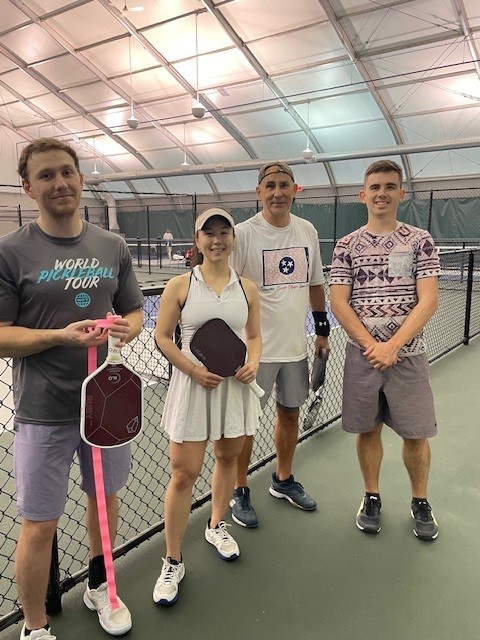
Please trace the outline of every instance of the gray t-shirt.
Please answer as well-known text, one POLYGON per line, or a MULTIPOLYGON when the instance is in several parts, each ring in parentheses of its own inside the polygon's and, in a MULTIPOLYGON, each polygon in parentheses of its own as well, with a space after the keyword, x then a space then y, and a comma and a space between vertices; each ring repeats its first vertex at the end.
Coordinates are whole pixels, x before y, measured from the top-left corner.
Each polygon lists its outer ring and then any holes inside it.
MULTIPOLYGON (((14 326, 42 329, 62 328, 75 321, 104 318, 109 310, 121 315, 143 306, 143 296, 133 271, 129 250, 124 240, 119 236, 85 222, 81 234, 74 238, 55 238, 44 233, 36 222, 31 222, 8 235, 0 238, 0 322, 13 322, 14 326)), ((87 374, 87 348, 57 346, 32 355, 13 359, 13 390, 16 420, 20 422, 46 424, 67 424, 79 422, 80 413, 80 391, 82 382, 87 374)), ((98 359, 101 363, 106 354, 106 346, 99 350, 98 359)))

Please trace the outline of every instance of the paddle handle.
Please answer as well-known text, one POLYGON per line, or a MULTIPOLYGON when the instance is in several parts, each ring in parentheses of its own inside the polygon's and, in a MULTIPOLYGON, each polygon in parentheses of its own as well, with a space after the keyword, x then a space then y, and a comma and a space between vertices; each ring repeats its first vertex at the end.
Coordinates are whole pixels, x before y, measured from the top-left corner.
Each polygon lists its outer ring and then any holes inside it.
POLYGON ((265 391, 259 386, 255 380, 254 380, 247 384, 248 385, 250 389, 259 399, 263 397, 265 395, 265 391))
MULTIPOLYGON (((122 364, 121 347, 116 346, 119 339, 112 337, 109 333, 108 338, 108 353, 106 359, 108 363, 113 364, 122 364)), ((114 324, 114 320, 116 316, 109 316, 111 317, 99 319, 95 321, 96 325, 102 328, 110 328, 114 324)))
POLYGON ((110 364, 122 364, 121 347, 117 347, 118 338, 114 338, 110 333, 108 336, 108 349, 107 362, 110 364))

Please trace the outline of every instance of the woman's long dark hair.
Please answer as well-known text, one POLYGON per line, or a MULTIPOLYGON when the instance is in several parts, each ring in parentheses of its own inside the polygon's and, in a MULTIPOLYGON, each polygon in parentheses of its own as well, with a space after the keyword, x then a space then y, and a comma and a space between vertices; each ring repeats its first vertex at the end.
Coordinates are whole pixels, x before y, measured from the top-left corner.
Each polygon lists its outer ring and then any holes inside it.
POLYGON ((192 269, 196 266, 203 263, 203 254, 198 251, 198 248, 195 242, 195 238, 194 236, 193 247, 193 255, 190 261, 190 265, 191 269, 192 269))

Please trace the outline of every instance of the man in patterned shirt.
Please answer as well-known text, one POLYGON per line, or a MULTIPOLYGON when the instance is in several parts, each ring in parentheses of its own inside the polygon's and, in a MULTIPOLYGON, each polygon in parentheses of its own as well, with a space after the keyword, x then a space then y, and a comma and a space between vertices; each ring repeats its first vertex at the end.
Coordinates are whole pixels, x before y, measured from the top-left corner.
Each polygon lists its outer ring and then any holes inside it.
POLYGON ((438 276, 440 272, 438 255, 429 232, 397 221, 397 209, 405 194, 402 184, 402 168, 391 160, 381 160, 373 163, 367 170, 359 199, 367 206, 368 216, 367 224, 338 241, 333 255, 330 284, 332 311, 347 334, 347 342, 343 390, 342 424, 345 431, 357 434, 357 451, 366 491, 356 518, 357 527, 367 533, 377 533, 381 530, 380 519, 381 501, 379 491, 379 478, 383 451, 381 433, 384 422, 403 438, 403 460, 409 475, 412 491, 411 514, 414 520, 414 533, 419 539, 432 540, 438 536, 438 527, 427 498, 427 485, 430 463, 430 448, 428 439, 437 433, 432 391, 428 377, 428 366, 423 329, 438 307, 438 276))

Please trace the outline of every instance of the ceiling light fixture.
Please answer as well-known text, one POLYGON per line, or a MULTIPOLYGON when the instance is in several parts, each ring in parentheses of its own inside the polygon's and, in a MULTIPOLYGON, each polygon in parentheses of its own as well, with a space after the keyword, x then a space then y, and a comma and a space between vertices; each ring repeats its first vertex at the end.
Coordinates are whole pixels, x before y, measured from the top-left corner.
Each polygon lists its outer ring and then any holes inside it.
POLYGON ((195 33, 196 53, 195 57, 196 65, 196 98, 193 100, 191 112, 194 117, 200 119, 205 115, 206 110, 202 103, 200 102, 199 97, 199 63, 198 40, 198 12, 195 15, 195 33))
POLYGON ((187 171, 190 169, 190 165, 187 160, 186 147, 186 123, 184 120, 183 127, 183 138, 184 156, 184 160, 182 164, 180 165, 182 170, 183 171, 187 171))
POLYGON ((130 87, 131 109, 131 114, 127 121, 128 128, 135 129, 138 127, 139 122, 134 113, 133 89, 132 72, 131 47, 131 37, 129 34, 128 38, 129 48, 129 58, 130 80, 130 87))
POLYGON ((126 0, 123 9, 124 12, 140 12, 144 10, 144 9, 143 5, 135 5, 129 8, 127 5, 126 0))
POLYGON ((302 153, 302 157, 307 161, 311 160, 314 154, 313 152, 309 147, 310 125, 310 100, 308 100, 307 105, 307 132, 306 137, 307 145, 305 149, 304 149, 302 153))
POLYGON ((91 175, 96 176, 100 175, 100 173, 97 169, 96 160, 96 152, 95 137, 92 138, 93 143, 94 159, 94 167, 92 173, 91 171, 91 175))

